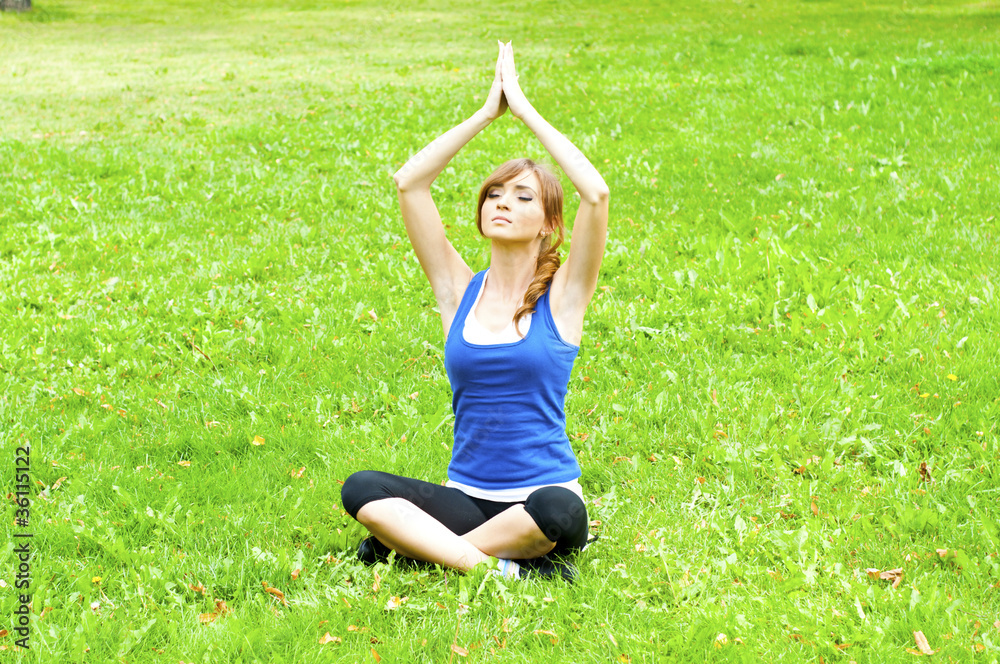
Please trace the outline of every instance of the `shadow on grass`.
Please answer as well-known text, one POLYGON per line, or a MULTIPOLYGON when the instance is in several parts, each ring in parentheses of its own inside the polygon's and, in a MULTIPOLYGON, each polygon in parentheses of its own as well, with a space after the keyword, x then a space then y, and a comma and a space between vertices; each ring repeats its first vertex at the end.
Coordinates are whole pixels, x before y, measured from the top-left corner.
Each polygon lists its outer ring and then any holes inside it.
POLYGON ((33 3, 31 8, 25 11, 9 10, 4 11, 4 15, 9 15, 20 21, 31 23, 52 23, 71 19, 76 16, 65 6, 56 4, 41 4, 33 3))

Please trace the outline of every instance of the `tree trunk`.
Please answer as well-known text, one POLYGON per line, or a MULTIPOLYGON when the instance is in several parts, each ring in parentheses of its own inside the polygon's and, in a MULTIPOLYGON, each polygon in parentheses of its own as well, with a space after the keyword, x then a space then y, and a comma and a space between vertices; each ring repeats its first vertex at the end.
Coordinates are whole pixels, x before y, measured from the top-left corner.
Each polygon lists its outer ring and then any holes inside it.
POLYGON ((31 10, 31 0, 0 0, 0 11, 16 11, 21 12, 31 10))

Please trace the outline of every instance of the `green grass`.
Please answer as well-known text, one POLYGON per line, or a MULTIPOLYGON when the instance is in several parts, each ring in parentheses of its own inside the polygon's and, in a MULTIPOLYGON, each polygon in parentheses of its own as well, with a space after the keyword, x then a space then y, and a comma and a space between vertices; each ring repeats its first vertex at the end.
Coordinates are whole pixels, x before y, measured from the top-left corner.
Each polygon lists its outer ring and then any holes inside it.
MULTIPOLYGON (((32 14, 0 16, 0 429, 2 494, 13 490, 15 447, 31 443, 34 621, 30 652, 12 651, 14 634, 0 638, 10 662, 163 662, 492 661, 913 661, 914 631, 924 632, 939 661, 996 661, 1000 655, 1000 461, 1000 276, 998 242, 1000 4, 807 2, 611 3, 293 2, 37 2, 32 14), (503 582, 491 577, 358 565, 351 554, 362 531, 340 508, 338 483, 358 468, 380 468, 440 482, 449 456, 450 400, 434 303, 399 220, 390 174, 425 143, 475 110, 485 96, 496 38, 513 39, 528 98, 599 166, 613 193, 607 256, 566 405, 598 542, 579 557, 579 583, 503 582), (904 570, 900 586, 869 577, 867 568, 904 570), (219 599, 231 613, 203 625, 219 599), (285 607, 262 584, 284 591, 285 607)), ((478 185, 497 163, 514 156, 545 157, 528 131, 508 115, 467 146, 434 188, 454 242, 472 266, 484 266, 487 254, 470 221, 478 185)), ((15 608, 12 501, 0 550, 0 629, 10 629, 15 608)))

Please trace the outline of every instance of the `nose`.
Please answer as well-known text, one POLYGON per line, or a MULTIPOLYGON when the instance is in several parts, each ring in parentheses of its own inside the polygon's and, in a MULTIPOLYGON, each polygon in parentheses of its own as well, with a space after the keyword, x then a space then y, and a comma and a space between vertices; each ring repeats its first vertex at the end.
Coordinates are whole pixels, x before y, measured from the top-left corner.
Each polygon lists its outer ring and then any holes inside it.
POLYGON ((508 194, 504 191, 497 200, 497 208, 509 209, 508 200, 507 201, 508 194))

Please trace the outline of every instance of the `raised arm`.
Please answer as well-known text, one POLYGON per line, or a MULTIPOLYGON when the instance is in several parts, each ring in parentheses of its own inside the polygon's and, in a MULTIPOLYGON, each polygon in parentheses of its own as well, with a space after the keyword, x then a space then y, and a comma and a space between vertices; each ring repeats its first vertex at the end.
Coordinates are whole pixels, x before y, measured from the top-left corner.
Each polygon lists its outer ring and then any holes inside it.
POLYGON ((501 44, 493 82, 484 106, 469 118, 436 139, 411 158, 394 176, 402 215, 407 232, 418 259, 430 283, 439 307, 445 335, 449 329, 462 295, 472 276, 472 271, 447 239, 440 216, 430 192, 430 185, 464 145, 508 109, 502 90, 501 69, 504 48, 501 44))
POLYGON ((512 47, 509 42, 505 47, 501 70, 504 95, 511 111, 531 130, 577 189, 581 202, 573 225, 571 248, 568 256, 553 279, 551 287, 553 311, 561 330, 581 330, 585 310, 596 289, 599 271, 605 248, 609 213, 609 190, 602 177, 582 152, 543 118, 533 107, 520 89, 514 63, 512 47))

